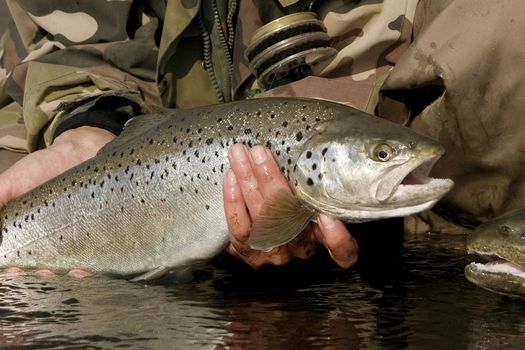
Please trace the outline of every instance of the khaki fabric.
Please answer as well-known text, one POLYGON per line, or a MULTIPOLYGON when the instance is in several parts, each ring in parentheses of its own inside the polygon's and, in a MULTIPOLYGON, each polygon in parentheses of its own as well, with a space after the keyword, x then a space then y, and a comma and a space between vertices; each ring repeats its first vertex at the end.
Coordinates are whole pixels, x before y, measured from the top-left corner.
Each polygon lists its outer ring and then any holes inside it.
MULTIPOLYGON (((50 145, 55 127, 65 119, 95 106, 101 99, 125 98, 145 112, 164 107, 192 107, 245 98, 257 86, 244 58, 244 52, 254 31, 270 19, 284 14, 276 2, 268 0, 218 0, 215 7, 210 1, 190 0, 113 1, 101 0, 58 1, 5 0, 12 18, 0 45, 0 148, 28 152, 50 145)), ((316 75, 262 94, 326 98, 350 104, 359 108, 374 110, 378 83, 409 45, 417 0, 369 0, 355 1, 327 0, 319 8, 319 16, 325 24, 339 53, 333 60, 317 68, 316 75)))
POLYGON ((391 72, 384 85, 380 110, 383 116, 406 124, 418 131, 439 140, 446 147, 446 153, 436 165, 432 174, 437 177, 451 177, 455 182, 455 187, 433 211, 407 220, 407 231, 431 231, 457 232, 457 225, 471 227, 510 210, 525 206, 525 120, 525 2, 518 0, 456 0, 449 3, 431 22, 424 25, 413 44, 391 72), (390 113, 397 104, 407 108, 408 113, 390 113))

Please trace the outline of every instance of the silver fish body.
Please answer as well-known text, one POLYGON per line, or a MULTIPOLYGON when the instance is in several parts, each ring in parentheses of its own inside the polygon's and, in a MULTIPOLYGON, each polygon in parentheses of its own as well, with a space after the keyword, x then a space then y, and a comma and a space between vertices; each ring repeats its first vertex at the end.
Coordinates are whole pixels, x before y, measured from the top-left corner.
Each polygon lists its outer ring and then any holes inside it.
POLYGON ((465 268, 465 275, 468 280, 476 285, 493 292, 514 297, 525 298, 525 209, 519 209, 503 215, 477 227, 467 238, 467 252, 487 257, 490 261, 486 263, 479 263, 475 262, 468 264, 465 268))
MULTIPOLYGON (((453 186, 450 180, 432 179, 426 176, 443 151, 438 143, 403 127, 369 115, 349 107, 325 101, 287 98, 251 100, 188 110, 172 110, 162 114, 141 116, 132 120, 119 137, 109 144, 95 157, 55 178, 9 204, 0 211, 0 267, 48 268, 58 272, 78 267, 102 274, 134 275, 161 268, 169 269, 216 256, 227 244, 227 231, 222 198, 222 179, 229 166, 227 158, 228 147, 235 143, 243 143, 249 146, 259 144, 270 147, 297 196, 289 202, 304 209, 303 223, 284 230, 277 239, 255 239, 254 246, 260 249, 267 249, 291 240, 320 211, 349 221, 364 221, 409 214, 429 208, 453 186)), ((270 217, 257 223, 256 237, 270 235, 277 230, 270 217)), ((274 215, 283 216, 277 205, 274 215)))

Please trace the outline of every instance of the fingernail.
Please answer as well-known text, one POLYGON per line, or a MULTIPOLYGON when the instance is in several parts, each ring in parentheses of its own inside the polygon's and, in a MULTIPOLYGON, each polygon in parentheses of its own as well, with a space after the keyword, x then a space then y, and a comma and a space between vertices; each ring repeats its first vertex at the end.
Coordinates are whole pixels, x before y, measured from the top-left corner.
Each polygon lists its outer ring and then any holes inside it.
POLYGON ((226 185, 232 187, 236 185, 237 183, 235 175, 231 169, 230 168, 227 172, 225 177, 226 181, 226 185))
POLYGON ((255 164, 260 164, 266 161, 267 159, 267 154, 265 148, 259 145, 256 146, 255 146, 251 149, 251 153, 254 160, 255 164))
POLYGON ((245 161, 247 158, 247 152, 245 146, 241 144, 234 144, 230 149, 230 153, 231 157, 237 161, 245 161))
POLYGON ((332 229, 335 224, 335 219, 332 217, 324 214, 320 214, 319 217, 319 222, 321 226, 326 229, 332 229))

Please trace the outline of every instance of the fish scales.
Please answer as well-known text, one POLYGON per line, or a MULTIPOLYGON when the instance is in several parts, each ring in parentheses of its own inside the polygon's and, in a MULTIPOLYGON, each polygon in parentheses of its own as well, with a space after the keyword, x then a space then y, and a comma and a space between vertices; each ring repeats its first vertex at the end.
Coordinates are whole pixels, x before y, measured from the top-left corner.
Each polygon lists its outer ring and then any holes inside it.
POLYGON ((263 104, 243 104, 233 109, 221 106, 195 111, 177 110, 158 126, 129 143, 86 162, 10 204, 3 211, 3 239, 0 248, 1 266, 47 267, 66 270, 74 266, 117 274, 133 274, 162 265, 175 265, 192 260, 194 256, 213 256, 226 245, 227 239, 222 199, 222 177, 229 167, 227 156, 228 147, 237 142, 253 145, 260 144, 272 147, 286 174, 290 170, 289 159, 296 157, 299 147, 316 123, 334 116, 322 104, 298 103, 292 107, 289 101, 276 101, 263 104), (206 240, 196 239, 196 235, 206 235, 206 240), (156 235, 148 235, 147 232, 162 232, 156 235), (290 108, 297 111, 292 116, 289 112, 290 108), (167 255, 172 261, 164 261, 167 255), (309 113, 301 112, 309 108, 309 113), (202 252, 197 255, 195 249, 202 252))
MULTIPOLYGON (((195 260, 209 259, 224 249, 228 239, 222 196, 222 179, 229 166, 227 155, 231 144, 262 145, 270 148, 293 189, 297 199, 279 198, 281 202, 291 203, 293 214, 298 213, 299 221, 289 226, 290 218, 281 217, 282 229, 269 220, 255 220, 251 237, 255 237, 254 248, 268 249, 293 239, 319 211, 350 222, 405 215, 429 208, 451 188, 451 180, 431 179, 425 176, 433 163, 443 152, 439 144, 406 128, 363 113, 350 107, 325 101, 288 98, 250 100, 188 110, 169 110, 163 114, 140 116, 129 122, 122 134, 104 148, 97 156, 62 174, 10 203, 0 211, 0 267, 45 268, 61 273, 75 267, 115 275, 135 275, 163 267, 172 268, 189 264, 195 260)), ((280 217, 282 213, 277 212, 267 217, 280 217)))

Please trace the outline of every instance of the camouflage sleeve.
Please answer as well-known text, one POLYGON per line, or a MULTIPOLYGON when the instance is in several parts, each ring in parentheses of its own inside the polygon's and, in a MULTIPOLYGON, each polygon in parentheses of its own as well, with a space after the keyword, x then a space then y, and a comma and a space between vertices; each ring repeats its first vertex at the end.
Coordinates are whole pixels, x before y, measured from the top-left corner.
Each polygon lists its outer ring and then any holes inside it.
MULTIPOLYGON (((352 1, 331 0, 321 2, 317 11, 325 26, 328 34, 333 40, 333 45, 338 51, 335 57, 314 67, 313 75, 297 81, 268 90, 256 96, 296 96, 322 98, 349 104, 359 109, 373 112, 376 106, 379 88, 388 72, 411 43, 413 23, 418 0, 370 0, 352 1)), ((240 62, 234 65, 234 85, 238 91, 237 95, 245 93, 242 89, 251 73, 242 55, 252 35, 262 21, 259 17, 249 21, 243 13, 257 13, 248 6, 255 6, 248 1, 240 4, 243 16, 238 24, 237 32, 239 37, 234 54, 240 62)), ((247 90, 256 88, 258 85, 249 85, 247 90)))
POLYGON ((1 129, 14 120, 9 119, 6 108, 18 109, 17 121, 22 115, 27 134, 26 147, 28 151, 50 144, 55 130, 63 121, 88 110, 118 109, 123 113, 138 113, 160 104, 158 90, 155 81, 158 50, 157 35, 162 22, 164 7, 164 1, 136 2, 131 1, 81 0, 73 2, 52 1, 6 0, 12 19, 3 40, 2 70, 3 76, 0 93, 0 148, 19 148, 20 144, 15 147, 2 138, 1 129))

